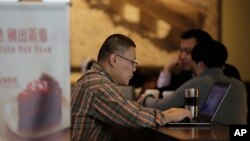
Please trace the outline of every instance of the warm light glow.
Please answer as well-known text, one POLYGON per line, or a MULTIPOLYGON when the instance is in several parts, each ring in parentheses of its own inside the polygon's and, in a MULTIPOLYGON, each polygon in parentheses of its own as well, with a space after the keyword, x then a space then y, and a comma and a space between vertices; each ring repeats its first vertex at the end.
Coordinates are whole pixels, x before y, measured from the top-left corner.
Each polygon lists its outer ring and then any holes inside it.
POLYGON ((139 16, 140 13, 138 8, 130 4, 126 3, 124 6, 124 12, 123 10, 124 14, 123 12, 124 19, 126 19, 128 21, 138 23, 140 19, 139 16))
POLYGON ((163 38, 167 37, 168 33, 170 32, 171 26, 170 24, 165 22, 166 21, 160 20, 159 21, 158 19, 157 24, 156 34, 158 38, 163 38))
POLYGON ((44 2, 64 2, 69 3, 71 1, 69 0, 41 0, 44 2))

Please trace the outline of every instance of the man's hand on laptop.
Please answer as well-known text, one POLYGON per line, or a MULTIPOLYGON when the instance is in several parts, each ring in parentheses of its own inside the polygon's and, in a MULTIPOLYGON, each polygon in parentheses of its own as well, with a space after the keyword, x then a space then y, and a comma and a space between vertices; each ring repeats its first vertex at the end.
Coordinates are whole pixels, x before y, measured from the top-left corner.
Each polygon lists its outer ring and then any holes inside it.
POLYGON ((164 113, 165 119, 164 124, 171 122, 175 122, 180 121, 187 117, 188 118, 191 120, 192 119, 192 115, 191 112, 185 109, 181 108, 170 108, 170 109, 163 111, 163 115, 164 113))

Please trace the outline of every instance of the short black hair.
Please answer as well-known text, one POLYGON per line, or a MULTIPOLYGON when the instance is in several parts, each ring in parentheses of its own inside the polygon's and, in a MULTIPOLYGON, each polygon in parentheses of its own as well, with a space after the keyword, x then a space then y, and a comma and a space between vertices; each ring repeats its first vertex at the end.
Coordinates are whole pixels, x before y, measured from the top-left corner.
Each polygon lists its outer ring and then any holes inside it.
POLYGON ((110 55, 110 54, 115 53, 120 53, 121 55, 125 53, 129 48, 130 47, 136 47, 135 42, 134 44, 133 40, 126 36, 121 34, 112 34, 114 35, 110 35, 104 42, 101 47, 99 51, 97 62, 106 60, 110 55))
POLYGON ((219 42, 214 40, 210 40, 210 41, 199 43, 196 45, 195 46, 192 51, 192 59, 197 63, 201 61, 209 68, 212 67, 223 67, 227 58, 228 53, 225 46, 219 42))
POLYGON ((205 31, 201 29, 197 29, 199 28, 195 29, 190 29, 182 33, 181 38, 182 39, 186 39, 195 38, 197 42, 197 43, 206 42, 208 40, 212 40, 212 37, 205 31))

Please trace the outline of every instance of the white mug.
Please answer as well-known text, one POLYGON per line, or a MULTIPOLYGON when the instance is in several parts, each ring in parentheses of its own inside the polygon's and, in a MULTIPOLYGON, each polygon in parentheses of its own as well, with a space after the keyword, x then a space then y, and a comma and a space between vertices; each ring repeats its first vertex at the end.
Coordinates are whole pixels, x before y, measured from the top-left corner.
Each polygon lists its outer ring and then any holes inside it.
POLYGON ((158 89, 146 89, 145 92, 145 94, 151 94, 155 97, 153 98, 159 98, 159 95, 160 93, 158 89))

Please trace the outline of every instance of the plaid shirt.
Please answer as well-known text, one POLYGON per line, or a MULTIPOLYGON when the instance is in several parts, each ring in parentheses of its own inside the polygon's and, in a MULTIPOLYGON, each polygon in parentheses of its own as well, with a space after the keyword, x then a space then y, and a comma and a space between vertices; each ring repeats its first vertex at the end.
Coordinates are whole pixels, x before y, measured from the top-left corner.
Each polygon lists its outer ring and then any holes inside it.
POLYGON ((111 140, 111 132, 112 126, 126 127, 131 128, 138 128, 154 126, 162 125, 164 116, 160 111, 143 107, 136 103, 125 98, 115 82, 111 79, 110 75, 101 68, 101 66, 95 63, 90 70, 83 76, 79 79, 77 83, 72 90, 71 113, 72 111, 71 141, 83 141, 87 140, 92 141, 96 141, 100 140, 105 141, 111 140))

